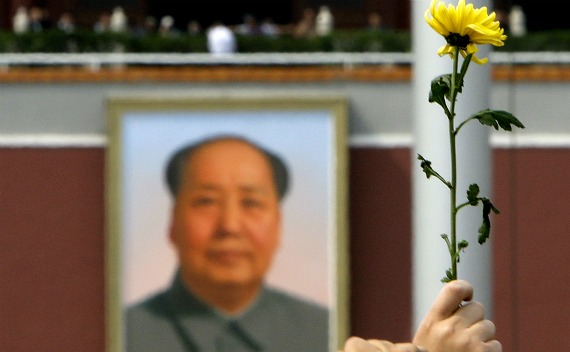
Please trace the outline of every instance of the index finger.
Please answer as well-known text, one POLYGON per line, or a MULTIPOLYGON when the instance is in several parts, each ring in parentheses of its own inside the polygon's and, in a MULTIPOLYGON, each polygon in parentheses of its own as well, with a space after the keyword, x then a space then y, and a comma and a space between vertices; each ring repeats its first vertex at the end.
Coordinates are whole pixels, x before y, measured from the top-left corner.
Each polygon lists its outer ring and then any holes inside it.
POLYGON ((461 280, 455 280, 445 284, 445 285, 440 292, 430 310, 429 315, 432 315, 439 320, 445 319, 451 316, 458 308, 462 302, 471 300, 473 295, 473 287, 467 281, 461 280))

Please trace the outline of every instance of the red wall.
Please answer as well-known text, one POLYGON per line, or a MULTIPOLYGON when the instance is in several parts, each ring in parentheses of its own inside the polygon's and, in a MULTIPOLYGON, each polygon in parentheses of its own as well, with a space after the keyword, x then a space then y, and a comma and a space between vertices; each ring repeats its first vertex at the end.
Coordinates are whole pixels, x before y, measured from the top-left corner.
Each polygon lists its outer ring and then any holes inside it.
POLYGON ((104 151, 100 149, 0 149, 0 284, 0 352, 59 351, 104 351, 104 151))
MULTIPOLYGON (((0 320, 0 351, 18 352, 41 351, 65 351, 100 352, 104 350, 104 239, 104 179, 105 151, 101 148, 2 148, 0 152, 0 320)), ((494 163, 493 201, 503 213, 494 218, 495 318, 505 352, 564 351, 570 348, 568 317, 570 313, 570 271, 566 267, 570 252, 570 210, 568 181, 570 177, 570 149, 497 149, 493 151, 494 163)), ((368 337, 381 337, 399 341, 409 339, 411 320, 410 244, 411 232, 410 150, 406 149, 351 148, 350 153, 350 196, 351 312, 352 334, 368 337)))
POLYGON ((503 214, 496 217, 494 243, 495 277, 495 321, 505 351, 570 351, 570 323, 568 319, 570 315, 570 271, 568 267, 570 260, 570 188, 570 149, 520 149, 516 150, 499 150, 494 153, 494 197, 503 214))
POLYGON ((398 341, 409 340, 411 323, 411 193, 410 154, 407 149, 392 149, 358 148, 350 151, 349 190, 350 255, 351 291, 351 321, 353 333, 365 337, 383 337, 398 341))

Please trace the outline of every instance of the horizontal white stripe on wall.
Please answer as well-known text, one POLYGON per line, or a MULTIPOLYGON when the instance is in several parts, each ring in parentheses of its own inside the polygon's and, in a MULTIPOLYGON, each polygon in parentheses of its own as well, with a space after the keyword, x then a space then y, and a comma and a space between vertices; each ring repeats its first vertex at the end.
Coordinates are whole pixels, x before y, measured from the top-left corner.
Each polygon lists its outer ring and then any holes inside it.
POLYGON ((86 148, 95 147, 104 147, 107 142, 107 138, 105 135, 95 134, 0 134, 0 147, 10 147, 14 148, 31 147, 31 148, 38 147, 54 148, 65 147, 82 147, 86 148))
MULTIPOLYGON (((570 134, 552 134, 548 133, 542 134, 505 134, 492 134, 490 138, 490 143, 493 148, 570 148, 570 134)), ((356 148, 372 147, 383 148, 411 148, 413 144, 413 138, 411 134, 401 133, 403 134, 382 134, 356 135, 350 137, 350 146, 356 148)))
MULTIPOLYGON (((71 147, 82 148, 105 147, 107 143, 107 136, 102 134, 0 134, 0 147, 5 148, 22 148, 26 147, 47 148, 56 148, 71 147)), ((490 138, 490 143, 493 148, 570 148, 570 134, 493 134, 490 138)), ((349 146, 355 148, 363 148, 367 147, 378 148, 411 148, 413 144, 413 138, 411 134, 403 133, 396 133, 392 134, 364 134, 354 135, 349 137, 349 146)))

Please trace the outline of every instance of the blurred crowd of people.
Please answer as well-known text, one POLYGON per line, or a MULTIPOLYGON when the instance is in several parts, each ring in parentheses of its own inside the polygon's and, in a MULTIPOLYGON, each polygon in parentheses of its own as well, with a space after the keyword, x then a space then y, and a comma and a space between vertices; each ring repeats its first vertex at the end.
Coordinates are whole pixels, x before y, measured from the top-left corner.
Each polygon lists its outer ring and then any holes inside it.
MULTIPOLYGON (((334 26, 334 17, 328 6, 323 5, 317 10, 306 8, 297 23, 287 24, 276 24, 270 16, 260 19, 249 13, 244 14, 240 24, 224 24, 236 34, 245 35, 259 35, 276 36, 282 34, 291 34, 297 36, 326 35, 332 31, 334 26)), ((94 32, 130 32, 134 34, 157 33, 168 35, 182 34, 184 30, 180 23, 175 23, 175 17, 168 15, 158 18, 147 16, 142 23, 133 23, 133 19, 129 18, 122 7, 117 6, 110 10, 102 12, 91 28, 94 32)), ((12 18, 12 28, 15 33, 38 32, 43 30, 56 28, 66 32, 71 32, 78 29, 72 12, 62 12, 56 20, 49 16, 44 8, 37 6, 28 7, 20 6, 12 18)), ((205 28, 196 20, 189 20, 184 29, 190 34, 197 34, 206 33, 209 29, 220 25, 220 20, 210 24, 205 28)))
MULTIPOLYGON (((133 19, 129 18, 122 7, 117 6, 107 11, 103 11, 90 29, 98 33, 108 32, 129 33, 137 35, 152 34, 156 33, 166 36, 178 35, 183 33, 194 35, 206 34, 210 32, 221 33, 222 26, 231 31, 231 35, 263 35, 271 37, 282 35, 291 35, 297 38, 329 35, 335 27, 335 19, 329 7, 322 4, 318 9, 310 8, 305 8, 297 21, 293 23, 283 24, 277 24, 270 16, 260 19, 249 13, 243 14, 241 24, 230 24, 216 21, 204 28, 198 20, 190 20, 186 24, 176 23, 175 18, 169 15, 158 18, 149 16, 139 23, 134 23, 133 19)), ((78 27, 72 12, 62 12, 56 20, 49 17, 47 11, 43 7, 33 6, 29 8, 22 6, 17 9, 12 22, 14 33, 38 32, 50 28, 56 28, 67 33, 75 31, 78 27)), ((518 36, 526 34, 526 18, 522 8, 517 4, 506 10, 496 10, 497 18, 509 33, 518 36)), ((385 30, 386 26, 379 12, 373 11, 368 14, 367 23, 362 25, 371 30, 385 30)))
MULTIPOLYGON (((282 35, 290 35, 298 38, 329 35, 334 30, 334 17, 329 7, 324 5, 317 9, 306 8, 297 22, 288 24, 278 24, 270 17, 259 19, 249 12, 243 15, 241 23, 235 24, 228 24, 221 21, 215 21, 205 29, 197 20, 190 20, 183 29, 173 16, 166 15, 158 19, 151 16, 146 17, 142 23, 133 23, 122 7, 118 6, 109 11, 103 11, 90 29, 97 33, 111 32, 118 33, 127 33, 135 35, 158 34, 164 36, 174 36, 183 34, 198 35, 206 35, 208 39, 208 46, 211 52, 219 54, 236 52, 236 36, 261 35, 271 37, 282 35)), ((67 33, 71 33, 78 29, 74 16, 71 12, 62 12, 55 22, 51 21, 45 9, 35 6, 28 8, 22 6, 17 9, 12 22, 14 32, 19 34, 23 33, 36 32, 56 28, 67 33)))
MULTIPOLYGON (((56 17, 50 17, 45 9, 35 6, 29 8, 19 7, 13 17, 13 32, 18 33, 38 32, 49 29, 57 29, 67 33, 72 33, 77 30, 90 30, 96 33, 123 33, 135 36, 157 35, 165 37, 174 37, 182 35, 202 36, 206 37, 208 49, 212 54, 230 54, 238 51, 237 43, 239 36, 261 36, 272 38, 283 36, 289 36, 295 38, 311 38, 330 35, 335 29, 335 16, 329 7, 324 5, 315 8, 309 7, 305 8, 295 21, 288 23, 277 23, 270 17, 259 18, 251 13, 243 14, 239 23, 225 23, 219 20, 206 24, 202 23, 193 18, 185 23, 177 22, 174 16, 166 15, 159 18, 148 16, 143 18, 131 16, 120 6, 101 12, 92 24, 85 25, 85 21, 78 25, 72 12, 62 12, 56 17)), ((381 14, 375 10, 364 16, 361 29, 376 33, 389 30, 381 14)), ((376 51, 382 51, 381 42, 378 47, 371 48, 376 51)), ((504 15, 498 12, 497 16, 504 15)), ((514 18, 511 23, 516 23, 514 18)))
MULTIPOLYGON (((67 11, 60 14, 55 22, 50 18, 46 9, 38 6, 33 6, 29 8, 22 6, 17 9, 15 14, 12 19, 12 26, 13 32, 20 34, 30 32, 39 32, 50 29, 57 29, 67 33, 71 33, 78 29, 73 13, 67 11)), ((104 11, 93 25, 91 29, 96 32, 104 32, 108 31, 117 32, 126 32, 130 29, 128 19, 122 7, 115 7, 111 12, 104 11)))

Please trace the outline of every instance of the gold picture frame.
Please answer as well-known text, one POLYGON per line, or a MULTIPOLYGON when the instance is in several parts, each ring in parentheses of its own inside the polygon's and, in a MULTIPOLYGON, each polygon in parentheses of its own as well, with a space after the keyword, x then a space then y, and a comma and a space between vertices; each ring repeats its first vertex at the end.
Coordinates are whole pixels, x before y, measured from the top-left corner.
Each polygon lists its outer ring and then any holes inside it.
POLYGON ((193 140, 218 133, 233 133, 242 135, 280 154, 288 163, 292 172, 292 188, 283 205, 284 222, 283 243, 268 279, 270 283, 330 307, 330 350, 337 351, 349 334, 349 297, 347 195, 347 177, 348 159, 347 126, 348 104, 344 96, 329 96, 251 95, 142 94, 125 96, 115 95, 107 99, 108 144, 107 148, 106 197, 107 232, 106 237, 106 308, 107 352, 120 352, 124 350, 124 330, 123 311, 126 306, 149 295, 170 280, 174 257, 169 251, 165 224, 170 205, 162 174, 166 157, 176 148, 193 140))

